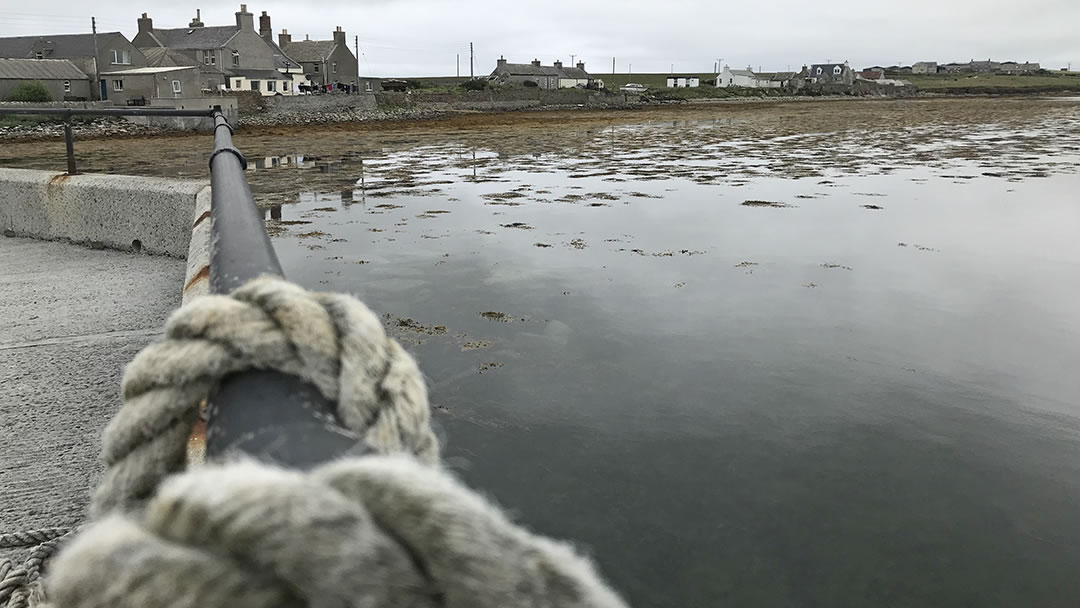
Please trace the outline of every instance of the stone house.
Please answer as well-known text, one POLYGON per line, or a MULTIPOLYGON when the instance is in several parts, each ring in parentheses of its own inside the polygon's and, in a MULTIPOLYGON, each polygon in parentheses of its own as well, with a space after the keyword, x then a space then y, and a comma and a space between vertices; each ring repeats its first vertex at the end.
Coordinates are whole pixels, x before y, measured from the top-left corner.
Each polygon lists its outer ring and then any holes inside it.
POLYGON ((154 99, 182 98, 199 97, 201 90, 201 76, 198 66, 159 66, 135 68, 103 72, 100 77, 108 86, 109 97, 114 103, 124 105, 147 105, 154 99))
POLYGON ((588 86, 594 80, 585 69, 585 62, 578 62, 575 67, 564 67, 561 61, 556 61, 550 66, 543 66, 539 60, 535 59, 530 63, 526 64, 509 63, 504 57, 500 57, 496 67, 490 75, 489 80, 501 84, 523 84, 527 82, 535 83, 539 88, 550 90, 580 86, 588 86))
POLYGON ((321 88, 337 83, 352 86, 362 86, 358 73, 357 58, 349 48, 346 34, 339 25, 332 34, 332 40, 311 40, 307 35, 303 41, 293 41, 291 35, 284 29, 278 37, 278 46, 287 57, 299 64, 306 81, 321 88))
POLYGON ((807 79, 810 84, 835 84, 852 85, 854 82, 854 74, 847 61, 841 64, 832 63, 820 64, 813 64, 808 68, 807 79))
MULTIPOLYGON (((235 25, 219 26, 206 26, 201 20, 200 11, 186 28, 161 29, 153 27, 152 19, 145 13, 138 20, 138 33, 133 40, 134 45, 141 49, 165 48, 194 60, 199 67, 202 88, 211 90, 232 89, 239 71, 277 72, 274 51, 255 30, 253 15, 247 11, 247 4, 241 4, 239 11, 235 13, 235 25)), ((264 90, 261 79, 257 79, 264 90)))
MULTIPOLYGON (((120 32, 105 32, 96 34, 97 50, 95 54, 95 36, 91 33, 0 38, 0 58, 50 59, 67 59, 86 75, 88 82, 92 82, 96 74, 111 70, 146 67, 146 59, 142 52, 120 32)), ((90 85, 90 95, 92 99, 109 99, 106 83, 100 81, 97 86, 90 85)))
POLYGON ((48 89, 54 100, 86 100, 90 98, 91 90, 91 79, 70 60, 60 59, 44 59, 0 58, 0 101, 4 100, 20 85, 29 82, 40 82, 48 89))
POLYGON ((858 73, 856 77, 866 80, 885 80, 885 73, 884 69, 866 69, 858 73))
POLYGON ((1042 68, 1038 62, 1027 62, 1021 63, 1009 61, 1001 63, 998 71, 1003 73, 1014 74, 1033 73, 1038 71, 1042 68))
POLYGON ((938 66, 937 62, 929 62, 926 61, 922 62, 917 62, 912 65, 912 74, 936 74, 938 70, 938 66))
POLYGON ((759 88, 761 82, 757 75, 748 67, 744 70, 731 69, 729 65, 725 65, 716 80, 716 86, 725 88, 730 87, 742 87, 759 88))

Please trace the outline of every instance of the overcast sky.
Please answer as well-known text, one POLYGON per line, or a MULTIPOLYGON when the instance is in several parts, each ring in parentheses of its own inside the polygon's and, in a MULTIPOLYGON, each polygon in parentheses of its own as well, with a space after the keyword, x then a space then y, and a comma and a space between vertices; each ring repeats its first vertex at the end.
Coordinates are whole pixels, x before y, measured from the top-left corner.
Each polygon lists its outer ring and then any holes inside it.
MULTIPOLYGON (((454 75, 459 53, 461 74, 469 74, 469 42, 475 43, 477 75, 491 72, 500 53, 513 62, 583 59, 589 72, 609 74, 614 56, 618 72, 695 72, 710 72, 717 59, 734 66, 775 70, 798 69, 803 63, 849 60, 854 68, 929 60, 943 62, 979 59, 1038 61, 1051 70, 1080 62, 1080 0, 922 0, 806 2, 802 0, 760 0, 749 2, 719 2, 715 0, 544 0, 275 0, 248 2, 248 10, 257 16, 264 10, 270 14, 275 34, 285 27, 296 38, 328 39, 335 26, 343 26, 350 43, 359 35, 361 73, 376 76, 419 76, 454 75)), ((88 32, 91 14, 99 20, 99 31, 121 31, 131 39, 137 31, 136 18, 144 10, 153 18, 155 27, 185 27, 199 7, 206 25, 234 24, 239 5, 198 0, 54 0, 36 3, 0 0, 0 36, 88 32)))

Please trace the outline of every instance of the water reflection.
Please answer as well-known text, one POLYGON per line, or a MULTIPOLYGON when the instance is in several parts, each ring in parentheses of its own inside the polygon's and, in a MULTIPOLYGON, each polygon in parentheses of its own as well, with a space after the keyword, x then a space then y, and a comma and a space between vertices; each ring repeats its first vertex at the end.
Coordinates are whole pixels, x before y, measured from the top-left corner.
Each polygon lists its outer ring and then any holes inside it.
POLYGON ((351 191, 369 204, 347 206, 336 182, 316 182, 289 209, 302 224, 274 240, 287 273, 310 287, 359 293, 421 362, 428 377, 450 465, 539 531, 577 540, 589 547, 605 572, 636 606, 774 606, 1069 605, 1079 593, 1080 424, 1072 362, 1080 359, 1080 321, 1074 313, 1080 257, 1074 233, 1080 217, 1071 195, 1079 186, 1078 109, 1058 106, 1048 113, 976 123, 969 130, 982 138, 941 138, 951 118, 903 126, 892 143, 875 140, 875 131, 838 131, 833 116, 815 115, 781 123, 760 119, 733 139, 719 139, 711 121, 578 129, 570 125, 495 137, 480 131, 418 137, 343 161, 342 172, 361 177, 351 191), (445 334, 401 329, 398 318, 415 320, 405 327, 445 327, 445 334))

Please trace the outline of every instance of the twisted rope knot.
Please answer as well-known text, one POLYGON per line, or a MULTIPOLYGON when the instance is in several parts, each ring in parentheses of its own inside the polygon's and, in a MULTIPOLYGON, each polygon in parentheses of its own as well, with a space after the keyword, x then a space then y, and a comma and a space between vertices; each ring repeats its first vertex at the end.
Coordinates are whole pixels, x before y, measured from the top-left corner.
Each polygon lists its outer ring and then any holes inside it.
POLYGON ((185 468, 186 445, 201 404, 224 377, 242 370, 272 369, 307 380, 329 401, 337 404, 336 415, 343 426, 361 435, 370 448, 377 453, 408 452, 429 465, 438 465, 438 442, 430 427, 430 412, 425 384, 413 358, 395 341, 387 337, 378 318, 357 299, 339 294, 310 292, 276 277, 257 278, 228 296, 205 296, 174 312, 166 324, 165 339, 144 348, 126 368, 123 380, 123 406, 108 426, 103 437, 103 456, 108 469, 93 498, 92 513, 101 514, 117 508, 134 508, 151 495, 162 478, 185 468))
POLYGON ((205 296, 174 313, 167 323, 165 339, 142 350, 125 370, 122 407, 105 431, 102 448, 108 469, 94 496, 91 509, 97 520, 61 551, 46 582, 57 606, 151 608, 155 606, 266 608, 280 606, 412 608, 623 607, 621 599, 602 582, 589 561, 565 544, 539 537, 513 524, 495 507, 440 469, 437 441, 431 429, 426 389, 415 361, 384 332, 378 318, 353 297, 309 292, 279 279, 261 277, 228 296, 205 296), (274 369, 306 379, 333 403, 341 424, 359 435, 376 455, 339 460, 304 474, 246 460, 184 473, 187 440, 201 404, 226 375, 249 369, 274 369))

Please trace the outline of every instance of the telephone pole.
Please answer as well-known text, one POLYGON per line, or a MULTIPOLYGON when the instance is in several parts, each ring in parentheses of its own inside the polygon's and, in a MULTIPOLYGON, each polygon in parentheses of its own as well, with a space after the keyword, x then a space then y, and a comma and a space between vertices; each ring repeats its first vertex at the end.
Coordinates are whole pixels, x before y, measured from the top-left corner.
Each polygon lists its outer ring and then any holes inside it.
POLYGON ((576 56, 575 54, 571 54, 571 65, 575 65, 574 61, 576 56))
POLYGON ((360 61, 359 63, 360 55, 358 44, 358 35, 354 37, 355 54, 356 64, 356 70, 357 74, 354 80, 355 90, 356 93, 359 93, 360 89, 359 84, 360 61))
POLYGON ((457 77, 460 77, 460 54, 459 52, 456 56, 456 69, 457 77))
POLYGON ((473 44, 474 43, 470 42, 470 79, 474 79, 474 49, 473 44))
POLYGON ((96 18, 92 16, 92 25, 94 52, 94 77, 93 90, 91 95, 91 99, 96 97, 98 100, 102 100, 102 90, 100 82, 100 73, 98 65, 98 59, 99 53, 96 28, 96 18))
POLYGON ((616 59, 614 56, 612 59, 612 75, 614 78, 616 71, 615 73, 616 67, 616 59))

